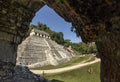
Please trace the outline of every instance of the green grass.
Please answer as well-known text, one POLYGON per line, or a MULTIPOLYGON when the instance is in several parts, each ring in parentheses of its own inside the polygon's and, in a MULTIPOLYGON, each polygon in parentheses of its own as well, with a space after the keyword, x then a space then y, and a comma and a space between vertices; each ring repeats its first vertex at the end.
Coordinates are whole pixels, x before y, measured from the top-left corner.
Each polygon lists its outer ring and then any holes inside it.
POLYGON ((91 55, 87 55, 82 57, 78 56, 73 57, 70 61, 63 64, 58 65, 56 66, 50 65, 42 67, 36 68, 32 68, 32 70, 42 70, 55 69, 64 67, 74 65, 88 59, 91 57, 92 57, 92 58, 91 62, 93 60, 93 56, 91 55))
POLYGON ((95 60, 95 57, 91 57, 91 59, 83 63, 94 61, 92 60, 95 60))
POLYGON ((53 75, 45 75, 45 79, 46 78, 50 80, 54 80, 53 79, 55 80, 51 82, 100 82, 100 77, 99 79, 100 75, 100 69, 99 71, 100 67, 100 65, 99 67, 100 63, 96 63, 92 65, 91 65, 81 68, 67 72, 53 75), (93 71, 92 74, 88 73, 88 69, 91 68, 92 68, 93 71))

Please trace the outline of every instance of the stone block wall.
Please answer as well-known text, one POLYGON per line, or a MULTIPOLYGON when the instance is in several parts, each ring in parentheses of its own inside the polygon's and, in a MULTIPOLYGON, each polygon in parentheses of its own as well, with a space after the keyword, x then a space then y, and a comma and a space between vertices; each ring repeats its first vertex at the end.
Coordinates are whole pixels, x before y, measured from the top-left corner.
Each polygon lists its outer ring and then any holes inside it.
MULTIPOLYGON (((38 36, 41 34, 37 34, 39 33, 41 32, 42 31, 36 30, 34 30, 35 32, 34 34, 32 30, 32 34, 23 41, 22 44, 21 43, 18 47, 18 53, 17 62, 18 66, 20 64, 24 66, 27 66, 32 68, 34 67, 38 67, 53 64, 51 65, 56 65, 67 62, 68 61, 69 61, 72 56, 70 52, 69 52, 65 49, 64 48, 64 47, 58 44, 54 41, 51 40, 47 34, 48 37, 44 37, 38 36), (37 32, 39 32, 37 33, 35 33, 37 32)), ((41 33, 43 33, 42 36, 45 36, 43 35, 47 33, 44 32, 41 33)))

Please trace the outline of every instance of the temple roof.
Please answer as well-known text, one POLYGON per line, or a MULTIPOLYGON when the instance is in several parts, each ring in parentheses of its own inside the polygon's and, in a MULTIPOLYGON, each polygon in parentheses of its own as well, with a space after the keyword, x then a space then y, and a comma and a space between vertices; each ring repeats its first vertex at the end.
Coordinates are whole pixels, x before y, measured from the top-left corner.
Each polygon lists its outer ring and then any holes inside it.
POLYGON ((32 32, 33 32, 41 34, 48 35, 49 37, 49 34, 43 31, 38 30, 36 29, 32 29, 31 33, 32 32))

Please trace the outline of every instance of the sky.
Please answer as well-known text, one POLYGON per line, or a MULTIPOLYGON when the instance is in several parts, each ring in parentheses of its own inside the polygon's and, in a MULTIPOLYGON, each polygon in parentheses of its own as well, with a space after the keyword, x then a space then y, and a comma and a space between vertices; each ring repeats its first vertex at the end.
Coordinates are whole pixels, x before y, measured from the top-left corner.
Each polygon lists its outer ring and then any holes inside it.
POLYGON ((40 22, 47 25, 49 27, 50 27, 51 30, 58 32, 63 32, 64 36, 64 39, 70 39, 72 43, 73 42, 76 43, 81 42, 81 38, 76 36, 77 35, 73 32, 71 32, 71 30, 72 24, 70 22, 66 22, 62 17, 60 17, 53 9, 49 8, 47 5, 45 6, 38 11, 32 20, 31 24, 37 25, 38 22, 40 22))

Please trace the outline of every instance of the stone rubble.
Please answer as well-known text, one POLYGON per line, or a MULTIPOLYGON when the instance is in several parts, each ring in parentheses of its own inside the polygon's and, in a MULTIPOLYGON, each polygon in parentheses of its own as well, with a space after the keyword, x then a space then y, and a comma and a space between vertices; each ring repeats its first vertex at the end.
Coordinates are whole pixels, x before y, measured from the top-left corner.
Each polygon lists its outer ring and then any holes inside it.
POLYGON ((23 66, 25 67, 18 65, 16 66, 15 66, 13 75, 10 76, 0 80, 0 82, 51 82, 49 81, 48 80, 44 78, 39 75, 32 73, 28 68, 28 67, 23 66))

